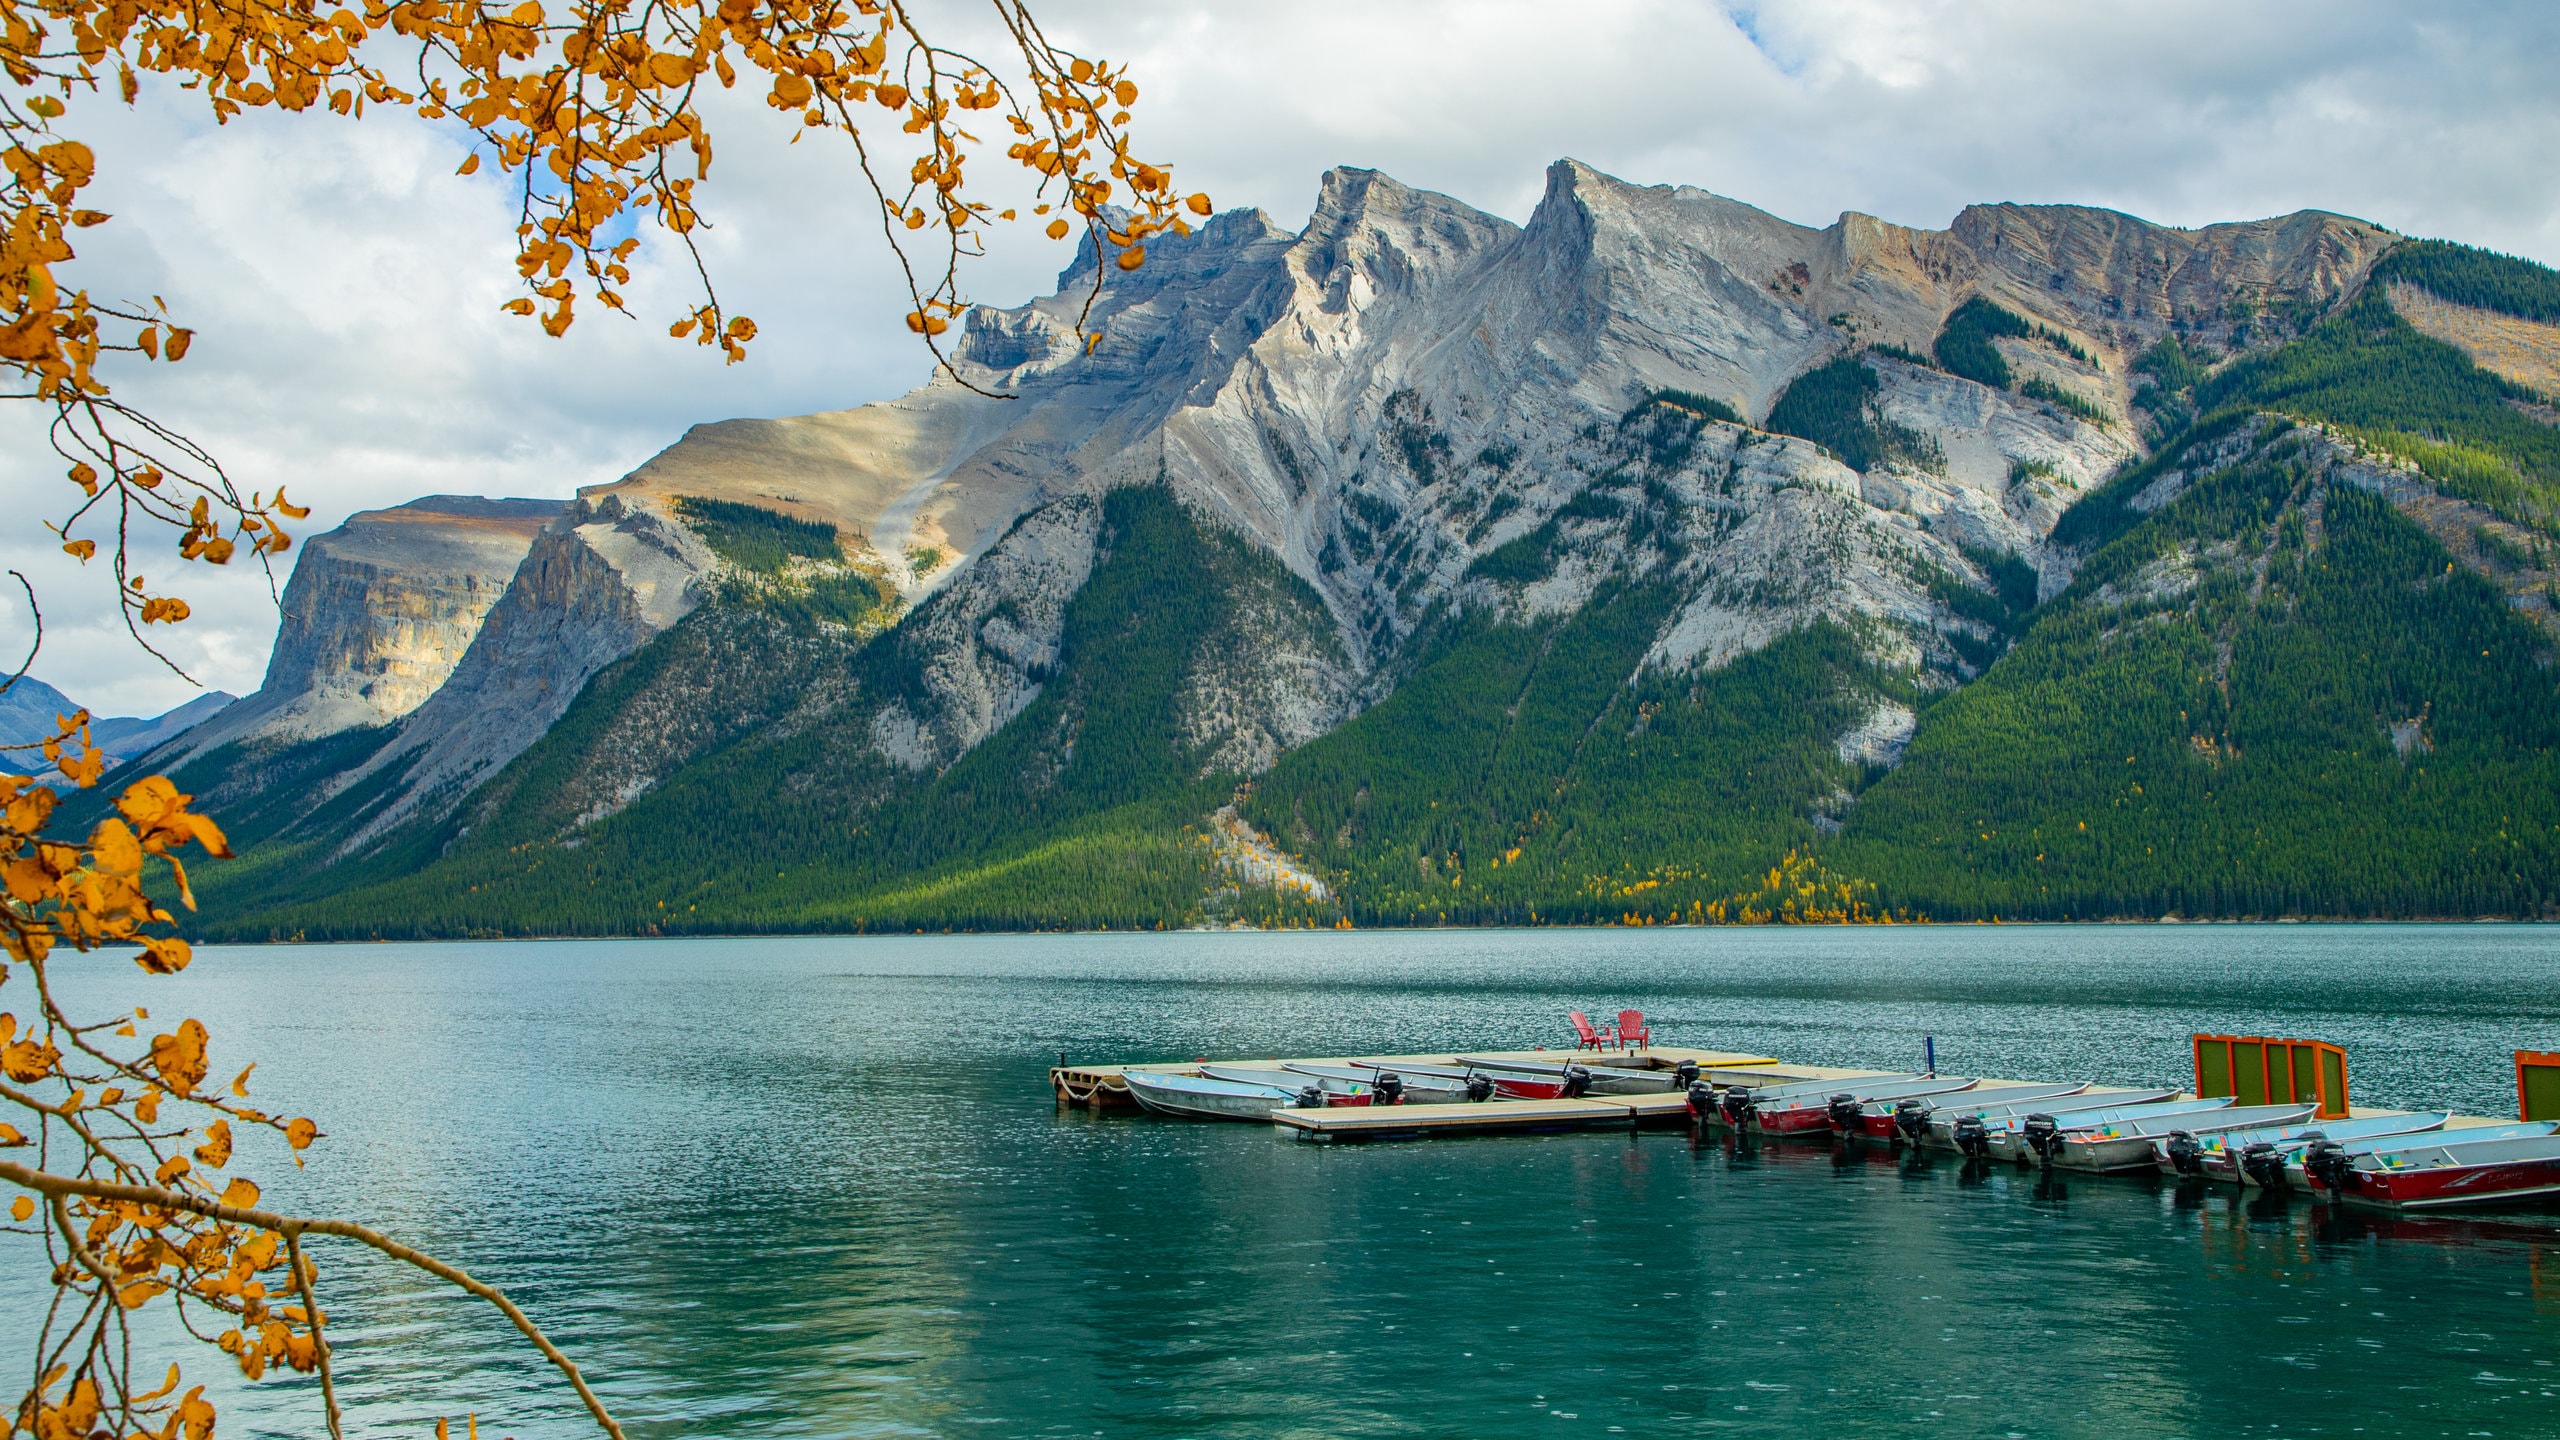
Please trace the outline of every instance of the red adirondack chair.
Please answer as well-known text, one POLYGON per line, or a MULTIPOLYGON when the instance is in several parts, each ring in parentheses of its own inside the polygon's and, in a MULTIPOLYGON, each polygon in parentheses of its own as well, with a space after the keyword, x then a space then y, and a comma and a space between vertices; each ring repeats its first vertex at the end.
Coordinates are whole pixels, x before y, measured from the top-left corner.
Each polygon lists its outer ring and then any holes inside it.
POLYGON ((1616 1043, 1616 1036, 1605 1028, 1595 1027, 1582 1011, 1569 1011, 1569 1017, 1578 1035, 1578 1049, 1604 1050, 1616 1043))
POLYGON ((1616 1038, 1621 1046, 1627 1048, 1650 1047, 1650 1030, 1641 1011, 1630 1009, 1620 1011, 1615 1028, 1616 1038))

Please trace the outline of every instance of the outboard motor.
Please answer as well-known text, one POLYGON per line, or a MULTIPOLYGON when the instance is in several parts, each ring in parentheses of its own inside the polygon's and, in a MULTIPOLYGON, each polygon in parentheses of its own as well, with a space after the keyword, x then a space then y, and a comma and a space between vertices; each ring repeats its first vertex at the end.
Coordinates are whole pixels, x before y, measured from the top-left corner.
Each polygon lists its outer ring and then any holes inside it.
POLYGON ((1675 1085, 1684 1089, 1700 1082, 1702 1072, 1697 1062, 1693 1060, 1682 1060, 1673 1070, 1675 1085))
POLYGON ((1828 1118, 1833 1131, 1843 1135, 1859 1134, 1863 1103, 1853 1094, 1844 1092, 1832 1096, 1828 1103, 1828 1118))
MULTIPOLYGON (((2249 1178, 2266 1190, 2277 1191, 2288 1187, 2286 1160, 2273 1142, 2260 1141, 2246 1145, 2239 1158, 2240 1167, 2249 1178)), ((2317 1138, 2325 1141, 2325 1135, 2317 1138)))
POLYGON ((1895 1130, 1901 1138, 1915 1144, 1925 1135, 1933 1108, 1925 1099, 1910 1098, 1897 1102, 1892 1117, 1895 1130))
POLYGON ((2203 1173, 2202 1159, 2203 1147, 2192 1132, 2181 1129, 2173 1130, 2164 1143, 2163 1149, 2174 1170, 2181 1176, 2197 1176, 2203 1173))
POLYGON ((2353 1160, 2343 1145, 2324 1137, 2308 1146, 2303 1157, 2306 1172, 2318 1188, 2324 1188, 2333 1194, 2342 1194, 2348 1187, 2348 1173, 2353 1169, 2353 1160))
POLYGON ((1733 1086, 1725 1090, 1720 1101, 1720 1109, 1728 1124, 1737 1130, 1745 1128, 1757 1108, 1752 1090, 1746 1086, 1733 1086))
POLYGON ((1562 1098, 1579 1098, 1590 1088, 1594 1077, 1589 1069, 1576 1063, 1565 1068, 1561 1089, 1562 1098))
POLYGON ((1391 1071, 1380 1071, 1373 1083, 1375 1095, 1372 1104, 1396 1105, 1403 1103, 1406 1086, 1399 1074, 1391 1071))
POLYGON ((1716 1107, 1716 1096, 1712 1085, 1703 1080, 1691 1080, 1686 1087, 1687 1106, 1695 1121, 1703 1123, 1716 1107))
POLYGON ((1492 1098, 1496 1089, 1494 1080, 1480 1072, 1470 1072, 1465 1082, 1465 1094, 1470 1103, 1484 1103, 1492 1098))
POLYGON ((1326 1104, 1325 1093, 1321 1086, 1310 1084, 1298 1091, 1295 1103, 1296 1108, 1311 1109, 1324 1108, 1326 1104))
POLYGON ((2051 1168, 2062 1141, 2057 1121, 2052 1114, 2039 1112, 2028 1116, 2022 1126, 2025 1143, 2038 1156, 2044 1168, 2051 1168))
POLYGON ((1987 1126, 1981 1116, 1968 1114, 1958 1118, 1952 1126, 1952 1138, 1958 1150, 1970 1160, 1988 1159, 1990 1152, 1990 1139, 1987 1126))

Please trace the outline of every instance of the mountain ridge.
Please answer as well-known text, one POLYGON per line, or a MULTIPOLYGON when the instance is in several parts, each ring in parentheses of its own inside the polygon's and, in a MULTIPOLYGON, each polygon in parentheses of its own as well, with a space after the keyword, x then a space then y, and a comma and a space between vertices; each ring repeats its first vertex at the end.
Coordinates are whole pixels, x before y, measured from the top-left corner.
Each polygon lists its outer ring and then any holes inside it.
MULTIPOLYGON (((2181 231, 2086 207, 1970 206, 1944 231, 1911 231, 1853 213, 1815 230, 1690 187, 1636 187, 1562 160, 1523 226, 1366 171, 1331 171, 1299 232, 1230 211, 1103 286, 1090 353, 1071 339, 1089 257, 1045 300, 972 312, 955 354, 966 379, 1023 397, 990 401, 945 376, 894 402, 826 415, 708 425, 546 523, 439 693, 380 728, 188 759, 216 814, 246 775, 306 774, 316 803, 260 810, 265 859, 213 907, 226 934, 369 933, 348 925, 540 925, 539 911, 432 897, 439 873, 535 902, 474 848, 494 828, 558 864, 611 852, 665 889, 690 861, 639 831, 706 823, 705 766, 728 775, 812 890, 684 898, 690 920, 545 895, 606 927, 883 923, 1042 924, 1033 874, 1121 874, 1145 904, 1070 906, 1083 922, 1436 918, 1424 879, 1475 918, 1705 915, 1787 855, 1884 854, 1859 812, 1970 692, 2048 617, 2086 609, 2079 570, 2160 515, 2201 507, 2194 478, 2262 462, 2213 450, 2246 415, 2300 409, 2334 452, 2314 469, 2379 475, 2386 509, 2497 592, 2515 624, 2544 624, 2547 465, 2531 428, 2537 393, 2415 329, 2368 280, 2400 238, 2325 211, 2181 231), (1089 587, 1130 585, 1124 535, 1144 535, 1150 602, 1193 617, 1159 685, 1173 723, 1072 699, 1110 688, 1089 587), (749 575, 682 512, 727 503, 835 532, 836 556, 749 575), (919 824, 955 774, 976 775, 969 813, 1025 819, 895 856, 864 837, 919 824), (1324 879, 1326 906, 1228 872, 1233 813, 1324 879), (1090 789, 1070 820, 1039 797, 1096 745, 1151 755, 1117 806, 1090 789), (2371 354, 2435 377, 2387 404, 2364 382, 2283 387, 2371 354), (1423 813, 1389 821, 1382 782, 1342 777, 1386 763, 1423 813), (877 597, 841 614, 789 599, 821 584, 877 597), (1444 736, 1426 764, 1394 727, 1444 736), (1593 797, 1562 809, 1530 799, 1541 785, 1593 797)), ((1903 876, 1891 905, 1963 913, 1972 901, 1903 876)), ((2498 903, 2544 905, 2538 879, 2498 903)))

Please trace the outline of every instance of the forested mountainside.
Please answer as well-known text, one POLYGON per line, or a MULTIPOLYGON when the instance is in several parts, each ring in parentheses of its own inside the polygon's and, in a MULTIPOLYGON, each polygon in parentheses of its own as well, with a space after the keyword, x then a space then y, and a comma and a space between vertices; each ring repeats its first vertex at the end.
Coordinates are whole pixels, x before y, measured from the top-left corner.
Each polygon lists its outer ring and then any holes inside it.
POLYGON ((1636 189, 1565 162, 1526 228, 1363 172, 1335 172, 1303 232, 1229 214, 1104 289, 1093 352, 1060 341, 1092 267, 1070 270, 1058 298, 971 316, 963 373, 1022 399, 984 401, 951 381, 844 415, 712 426, 543 524, 442 685, 401 713, 316 734, 242 731, 157 755, 250 852, 204 886, 206 934, 257 937, 1270 923, 1649 922, 1856 916, 2546 915, 2560 899, 2553 597, 2560 277, 2542 267, 2314 213, 2188 232, 2074 207, 1975 207, 1938 233, 1851 216, 1816 232, 1694 190, 1636 189))

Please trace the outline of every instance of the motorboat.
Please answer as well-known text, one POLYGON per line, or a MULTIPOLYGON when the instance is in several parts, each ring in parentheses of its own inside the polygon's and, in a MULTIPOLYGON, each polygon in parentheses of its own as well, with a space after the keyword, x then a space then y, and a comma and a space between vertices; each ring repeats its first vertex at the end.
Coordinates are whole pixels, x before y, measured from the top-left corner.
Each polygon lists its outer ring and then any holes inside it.
POLYGON ((2019 1112, 1977 1119, 1959 1115, 1952 1124, 1950 1138, 1957 1149, 1969 1157, 2020 1161, 2034 1158, 2022 1135, 2029 1119, 2039 1116, 2049 1117, 2062 1129, 2163 1115, 2199 1115, 2203 1112, 2228 1108, 2237 1103, 2231 1096, 2199 1099, 2175 1099, 2146 1102, 2099 1102, 2077 1108, 2019 1112))
POLYGON ((1560 1095, 1597 1094, 1659 1094, 1681 1090, 1696 1076, 1696 1067, 1643 1071, 1571 1061, 1556 1062, 1461 1056, 1459 1064, 1498 1078, 1520 1076, 1554 1081, 1560 1095), (1579 1087, 1568 1084, 1578 1072, 1584 1078, 1579 1087))
POLYGON ((1273 1110, 1298 1103, 1298 1093, 1282 1086, 1211 1078, 1206 1076, 1157 1071, 1125 1070, 1121 1076, 1133 1098, 1149 1112, 1184 1118, 1267 1121, 1273 1110))
POLYGON ((1808 1096, 1820 1096, 1825 1102, 1845 1086, 1856 1087, 1930 1080, 1934 1077, 1918 1072, 1884 1074, 1847 1078, 1835 1077, 1787 1080, 1782 1083, 1759 1085, 1722 1082, 1711 1072, 1703 1078, 1710 1083, 1724 1085, 1714 1110, 1704 1117, 1708 1123, 1738 1129, 1744 1128, 1759 1106, 1789 1104, 1808 1096))
POLYGON ((1869 1101, 1862 1105, 1851 1133, 1864 1138, 1880 1140, 1907 1140, 1925 1134, 1930 1117, 1943 1105, 1964 1111, 2029 1105, 2082 1094, 2094 1083, 2085 1081, 1983 1086, 1945 1096, 1909 1096, 1869 1101))
POLYGON ((2560 1134, 2467 1141, 2453 1139, 2460 1131, 2438 1135, 2436 1143, 2354 1155, 2321 1143, 2305 1151, 2303 1164, 2313 1196, 2396 1210, 2506 1205, 2545 1200, 2560 1193, 2560 1134))
MULTIPOLYGON (((2509 1121, 2448 1128, 2422 1134, 2336 1141, 2338 1148, 2351 1156, 2509 1139, 2536 1138, 2560 1134, 2560 1121, 2509 1121)), ((2307 1190, 2310 1184, 2305 1162, 2308 1144, 2285 1155, 2285 1182, 2293 1188, 2307 1190)))
POLYGON ((1563 1095, 1563 1079, 1518 1072, 1493 1072, 1462 1065, 1413 1064, 1404 1062, 1357 1059, 1350 1061, 1350 1068, 1367 1073, 1395 1072, 1409 1081, 1419 1078, 1435 1084, 1454 1084, 1462 1090, 1464 1099, 1471 1101, 1497 1099, 1552 1099, 1563 1095))
POLYGON ((2237 1106, 2195 1115, 2138 1117, 2067 1127, 2044 1113, 2027 1118, 2020 1132, 2037 1158, 2053 1168, 2104 1173, 2131 1170, 2151 1170, 2157 1162, 2157 1143, 2176 1129, 2195 1135, 2295 1125, 2310 1119, 2318 1108, 2313 1103, 2237 1106))
MULTIPOLYGON (((1997 1097, 2001 1091, 1985 1090, 1930 1101, 1920 1142, 1931 1149, 1958 1150, 1957 1127, 1968 1122, 1987 1129, 1994 1122, 2022 1117, 2032 1111, 2057 1109, 2053 1103, 2031 1100, 1976 1099, 1977 1095, 1997 1097)), ((2180 1092, 2172 1088, 2098 1090, 2090 1086, 2066 1097, 2072 1108, 2122 1107, 2173 1101, 2180 1092)))
POLYGON ((1401 1096, 1389 1104, 1464 1103, 1470 1098, 1463 1079, 1417 1074, 1408 1069, 1364 1069, 1349 1065, 1333 1065, 1315 1062, 1284 1062, 1280 1069, 1289 1076, 1311 1078, 1329 1088, 1352 1087, 1384 1093, 1393 1087, 1401 1096))
POLYGON ((2283 1187, 2285 1163, 2314 1141, 2326 1139, 2348 1144, 2421 1134, 2441 1129, 2451 1117, 2446 1111, 2310 1121, 2296 1124, 2200 1134, 2174 1129, 2158 1143, 2157 1167, 2170 1176, 2201 1177, 2248 1185, 2283 1187))
POLYGON ((1972 1090, 1980 1081, 1969 1077, 1924 1077, 1918 1079, 1837 1081, 1827 1094, 1819 1090, 1771 1101, 1755 1096, 1743 1128, 1765 1137, 1827 1134, 1853 1124, 1865 1105, 1972 1090))

